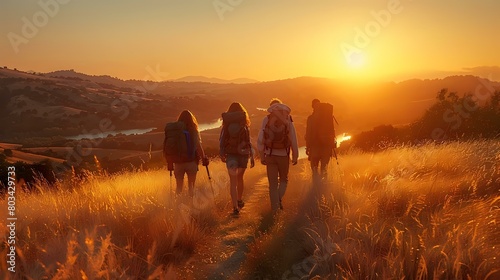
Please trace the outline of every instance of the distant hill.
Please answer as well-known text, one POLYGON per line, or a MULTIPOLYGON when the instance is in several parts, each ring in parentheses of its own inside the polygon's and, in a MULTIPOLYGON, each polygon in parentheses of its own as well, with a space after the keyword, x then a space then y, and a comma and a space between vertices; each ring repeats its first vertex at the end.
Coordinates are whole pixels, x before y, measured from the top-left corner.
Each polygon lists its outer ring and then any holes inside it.
POLYGON ((494 90, 500 90, 500 83, 473 76, 452 76, 442 79, 422 80, 414 79, 396 83, 389 82, 358 85, 327 78, 303 77, 264 82, 257 82, 247 79, 237 79, 240 83, 212 78, 192 76, 173 81, 151 82, 132 80, 125 81, 109 76, 95 76, 79 73, 73 70, 58 71, 44 74, 34 74, 10 69, 0 68, 0 123, 12 125, 0 128, 0 140, 6 141, 15 137, 62 136, 81 134, 84 129, 90 131, 100 127, 99 122, 103 119, 110 119, 117 129, 137 129, 164 126, 165 121, 172 120, 184 109, 189 109, 196 115, 200 124, 216 121, 232 102, 241 102, 251 115, 252 131, 257 132, 261 119, 266 114, 256 108, 267 108, 271 98, 278 97, 291 107, 298 134, 303 139, 306 118, 311 112, 311 100, 315 98, 334 104, 334 112, 339 123, 338 132, 357 133, 382 124, 401 125, 407 124, 420 118, 429 107, 436 102, 437 93, 444 88, 461 96, 466 93, 472 93, 486 84, 494 90))
POLYGON ((29 73, 29 72, 20 71, 16 69, 2 68, 0 68, 0 78, 19 78, 36 79, 34 78, 42 79, 46 79, 50 80, 51 78, 50 77, 46 77, 42 74, 37 74, 33 72, 29 73))
POLYGON ((256 83, 260 81, 246 78, 241 78, 228 80, 216 78, 212 78, 201 76, 188 76, 177 79, 176 79, 170 81, 189 82, 204 82, 208 83, 227 84, 241 84, 256 83))
POLYGON ((47 73, 43 74, 44 76, 57 78, 60 77, 64 77, 68 78, 79 79, 83 81, 90 81, 96 83, 108 84, 113 85, 119 87, 130 86, 126 82, 118 78, 107 75, 98 75, 100 76, 89 75, 82 73, 77 72, 72 69, 70 70, 61 70, 47 73))
MULTIPOLYGON (((72 69, 70 70, 62 70, 46 73, 42 75, 49 77, 59 77, 74 78, 83 80, 90 81, 97 83, 104 83, 113 85, 118 86, 122 86, 131 80, 126 81, 118 78, 107 75, 90 75, 82 73, 77 72, 72 69)), ((170 80, 168 81, 181 82, 201 82, 205 83, 228 84, 240 84, 255 83, 260 82, 252 79, 242 78, 228 80, 210 77, 200 76, 187 76, 177 79, 170 80)), ((154 81, 157 83, 161 83, 163 81, 154 81)))

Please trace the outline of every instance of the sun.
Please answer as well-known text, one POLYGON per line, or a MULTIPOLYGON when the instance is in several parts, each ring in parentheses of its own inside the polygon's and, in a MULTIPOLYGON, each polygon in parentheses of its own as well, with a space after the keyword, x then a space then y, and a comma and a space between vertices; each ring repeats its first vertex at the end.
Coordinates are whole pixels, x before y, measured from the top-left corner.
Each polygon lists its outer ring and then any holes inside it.
POLYGON ((363 67, 365 64, 365 57, 364 53, 360 52, 352 52, 347 58, 347 62, 350 67, 355 69, 359 69, 363 67))

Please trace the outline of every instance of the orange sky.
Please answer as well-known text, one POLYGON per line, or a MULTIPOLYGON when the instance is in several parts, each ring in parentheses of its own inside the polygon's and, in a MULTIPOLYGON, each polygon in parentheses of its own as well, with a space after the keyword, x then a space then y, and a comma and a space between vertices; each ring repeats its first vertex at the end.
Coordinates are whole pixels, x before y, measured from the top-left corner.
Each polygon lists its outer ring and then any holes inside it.
POLYGON ((279 0, 275 1, 253 0, 217 0, 201 1, 189 0, 155 1, 42 0, 34 1, 2 0, 0 7, 2 22, 0 29, 0 66, 44 72, 71 68, 89 74, 106 74, 126 79, 152 78, 151 69, 159 69, 159 79, 172 79, 190 75, 199 75, 229 79, 244 77, 265 81, 302 76, 314 76, 362 81, 375 79, 394 80, 415 77, 433 77, 462 72, 467 67, 500 65, 500 44, 498 12, 500 8, 500 1, 491 0, 471 1, 444 0, 328 1, 279 0))

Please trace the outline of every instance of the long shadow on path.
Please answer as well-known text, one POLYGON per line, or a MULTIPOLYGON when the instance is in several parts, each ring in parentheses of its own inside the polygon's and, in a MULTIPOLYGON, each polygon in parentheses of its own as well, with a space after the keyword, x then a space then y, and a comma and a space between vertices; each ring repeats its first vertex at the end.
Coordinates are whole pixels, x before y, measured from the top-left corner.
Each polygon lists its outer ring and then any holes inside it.
MULTIPOLYGON (((289 189, 298 188, 308 188, 304 193, 304 199, 296 198, 300 203, 297 207, 297 214, 291 217, 287 215, 287 220, 280 232, 280 236, 272 240, 268 245, 270 251, 275 250, 278 252, 271 252, 272 257, 263 258, 260 263, 256 263, 253 271, 247 277, 247 279, 282 279, 283 275, 287 270, 291 272, 295 261, 304 259, 305 251, 295 243, 290 243, 294 240, 302 240, 307 237, 305 233, 300 229, 309 221, 307 216, 313 213, 318 213, 320 207, 319 202, 322 197, 330 197, 334 192, 336 200, 343 200, 341 192, 335 190, 336 185, 334 180, 329 180, 318 178, 308 182, 304 186, 304 177, 297 180, 291 180, 289 184, 289 189), (280 271, 280 267, 276 267, 278 262, 288 268, 284 271, 280 271), (283 236, 286 240, 279 237, 283 236), (289 264, 285 263, 292 262, 289 264)), ((271 214, 262 218, 259 230, 262 232, 269 230, 273 225, 274 218, 271 214)), ((287 191, 287 196, 291 195, 291 191, 287 191)), ((285 200, 290 200, 290 197, 285 196, 285 200)), ((329 169, 333 174, 333 166, 329 169)), ((287 203, 284 211, 286 211, 287 203)))

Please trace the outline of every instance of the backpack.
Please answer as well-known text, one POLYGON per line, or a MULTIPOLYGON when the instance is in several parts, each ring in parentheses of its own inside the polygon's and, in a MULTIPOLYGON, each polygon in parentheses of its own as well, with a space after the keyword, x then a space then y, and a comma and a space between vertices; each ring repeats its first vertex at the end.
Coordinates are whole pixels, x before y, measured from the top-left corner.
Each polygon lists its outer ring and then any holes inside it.
POLYGON ((336 140, 334 124, 333 105, 326 103, 319 103, 316 108, 314 115, 312 132, 317 144, 325 147, 329 147, 333 148, 336 140))
POLYGON ((266 125, 264 129, 263 138, 263 142, 266 148, 270 148, 270 155, 273 149, 285 149, 289 150, 291 143, 289 136, 289 132, 290 118, 288 113, 284 111, 275 111, 267 116, 268 120, 266 125))
POLYGON ((163 146, 163 150, 164 156, 169 163, 176 163, 187 162, 192 161, 196 159, 195 152, 194 144, 191 136, 185 125, 182 121, 167 123, 165 127, 165 136, 163 146))
POLYGON ((246 124, 246 116, 245 112, 237 111, 239 112, 227 112, 222 114, 223 124, 224 122, 223 131, 223 136, 224 138, 220 140, 223 141, 224 150, 226 154, 232 154, 249 155, 251 152, 250 138, 248 126, 246 124))

